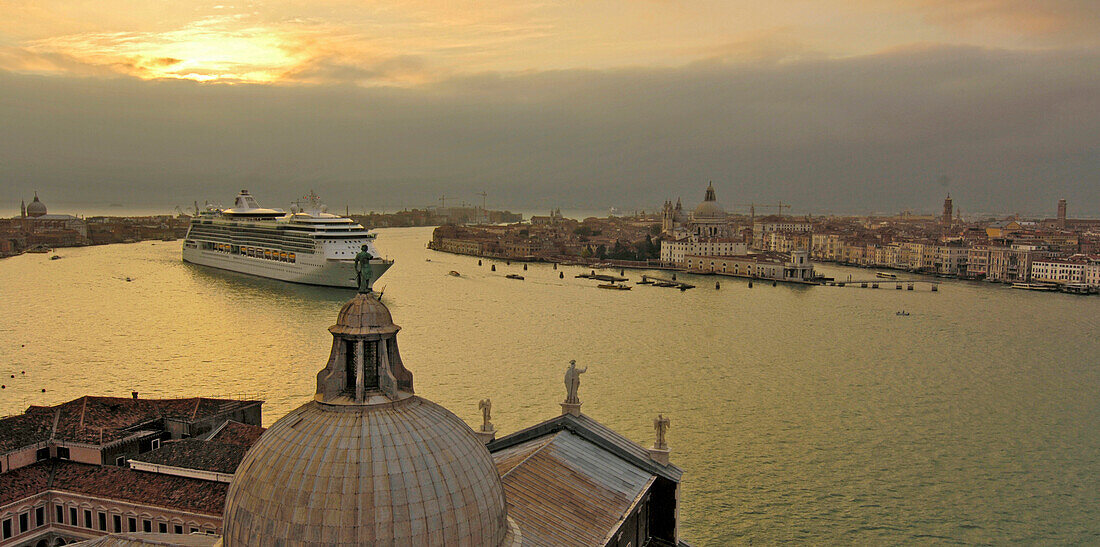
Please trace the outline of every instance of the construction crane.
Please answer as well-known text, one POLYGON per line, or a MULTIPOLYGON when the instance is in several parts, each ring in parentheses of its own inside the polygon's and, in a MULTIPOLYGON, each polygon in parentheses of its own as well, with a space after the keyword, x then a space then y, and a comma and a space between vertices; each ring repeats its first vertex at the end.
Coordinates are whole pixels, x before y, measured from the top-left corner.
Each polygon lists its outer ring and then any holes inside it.
MULTIPOLYGON (((788 209, 792 208, 790 204, 785 204, 780 201, 778 203, 772 204, 759 204, 762 207, 776 207, 778 216, 782 216, 784 208, 788 209)), ((734 203, 733 206, 746 206, 750 207, 750 216, 755 217, 755 207, 757 204, 753 203, 734 203)))
POLYGON ((446 208, 445 201, 447 198, 448 197, 444 194, 440 196, 441 208, 446 208))

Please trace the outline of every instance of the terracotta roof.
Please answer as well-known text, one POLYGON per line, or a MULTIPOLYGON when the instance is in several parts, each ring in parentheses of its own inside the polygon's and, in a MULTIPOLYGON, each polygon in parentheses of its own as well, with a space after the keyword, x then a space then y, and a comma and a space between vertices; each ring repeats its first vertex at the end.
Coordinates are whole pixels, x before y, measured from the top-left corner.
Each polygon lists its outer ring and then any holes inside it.
POLYGON ((229 420, 213 432, 206 440, 249 447, 257 441, 266 428, 242 423, 233 420, 229 420))
POLYGON ((30 406, 25 414, 0 420, 0 453, 52 438, 57 440, 93 444, 109 443, 129 436, 144 428, 160 430, 165 426, 160 421, 166 419, 192 421, 261 402, 200 398, 172 399, 143 399, 87 396, 51 407, 30 406))
POLYGON ((10 417, 0 420, 0 454, 13 450, 49 440, 53 424, 54 412, 34 412, 10 417))
POLYGON ((135 456, 133 460, 152 464, 208 471, 233 475, 248 449, 248 446, 195 439, 184 439, 165 443, 158 449, 135 456))
POLYGON ((0 474, 0 506, 43 492, 48 488, 51 473, 49 467, 41 464, 34 465, 20 468, 0 474))
POLYGON ((91 465, 67 461, 49 460, 0 474, 0 503, 6 503, 48 490, 83 494, 134 503, 140 505, 156 506, 216 516, 221 516, 228 484, 183 477, 142 472, 120 467, 91 465))

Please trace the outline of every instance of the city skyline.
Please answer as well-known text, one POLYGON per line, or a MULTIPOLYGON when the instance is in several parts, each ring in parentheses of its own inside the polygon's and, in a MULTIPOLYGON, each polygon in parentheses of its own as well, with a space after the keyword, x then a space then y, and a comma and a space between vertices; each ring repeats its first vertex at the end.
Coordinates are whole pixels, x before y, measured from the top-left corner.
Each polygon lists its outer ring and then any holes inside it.
POLYGON ((1100 197, 1087 190, 1100 184, 1100 46, 1095 5, 1071 0, 1033 4, 1009 0, 965 4, 929 0, 819 1, 770 8, 747 3, 549 5, 508 2, 485 4, 381 3, 367 7, 335 0, 319 4, 226 4, 190 2, 112 9, 112 5, 17 1, 0 8, 0 109, 6 124, 0 135, 0 193, 23 196, 33 189, 84 204, 111 195, 111 202, 172 207, 252 189, 265 203, 282 204, 314 187, 331 203, 397 208, 431 205, 440 194, 489 192, 503 208, 643 208, 710 179, 744 201, 802 202, 807 212, 934 210, 948 190, 966 212, 1045 212, 1060 197, 1071 200, 1071 214, 1100 215, 1100 197))

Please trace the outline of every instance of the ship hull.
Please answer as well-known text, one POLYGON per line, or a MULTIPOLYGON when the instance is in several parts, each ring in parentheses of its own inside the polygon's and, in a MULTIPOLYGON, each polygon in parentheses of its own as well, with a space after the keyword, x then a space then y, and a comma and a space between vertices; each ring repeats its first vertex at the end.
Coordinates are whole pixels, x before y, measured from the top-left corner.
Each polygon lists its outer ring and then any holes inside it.
MULTIPOLYGON (((261 277, 297 283, 331 287, 358 288, 357 279, 353 260, 333 260, 304 255, 300 255, 295 263, 280 262, 209 250, 191 248, 184 246, 182 259, 186 262, 261 277)), ((392 261, 374 259, 370 261, 372 285, 392 266, 392 261)))

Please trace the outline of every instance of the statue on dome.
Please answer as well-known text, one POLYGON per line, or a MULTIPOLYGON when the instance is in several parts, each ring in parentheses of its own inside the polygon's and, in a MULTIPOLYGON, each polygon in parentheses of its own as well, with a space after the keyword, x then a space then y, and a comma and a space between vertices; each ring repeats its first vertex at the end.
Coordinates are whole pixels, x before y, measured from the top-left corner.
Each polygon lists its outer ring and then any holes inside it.
POLYGON ((357 276, 358 293, 371 293, 371 276, 370 261, 375 257, 367 250, 368 246, 363 244, 361 250, 355 257, 355 268, 357 276))
POLYGON ((580 383, 580 375, 587 371, 587 367, 578 369, 575 364, 575 360, 570 360, 570 364, 566 371, 564 379, 567 390, 567 396, 564 402, 567 404, 581 404, 577 394, 580 383))
POLYGON ((657 418, 654 421, 654 427, 656 434, 656 440, 654 446, 655 449, 662 450, 667 450, 666 433, 670 426, 670 419, 659 414, 657 418))
POLYGON ((491 417, 491 400, 487 398, 479 401, 478 407, 481 411, 483 415, 483 423, 481 426, 481 431, 486 432, 490 432, 494 430, 494 428, 490 421, 491 417))

